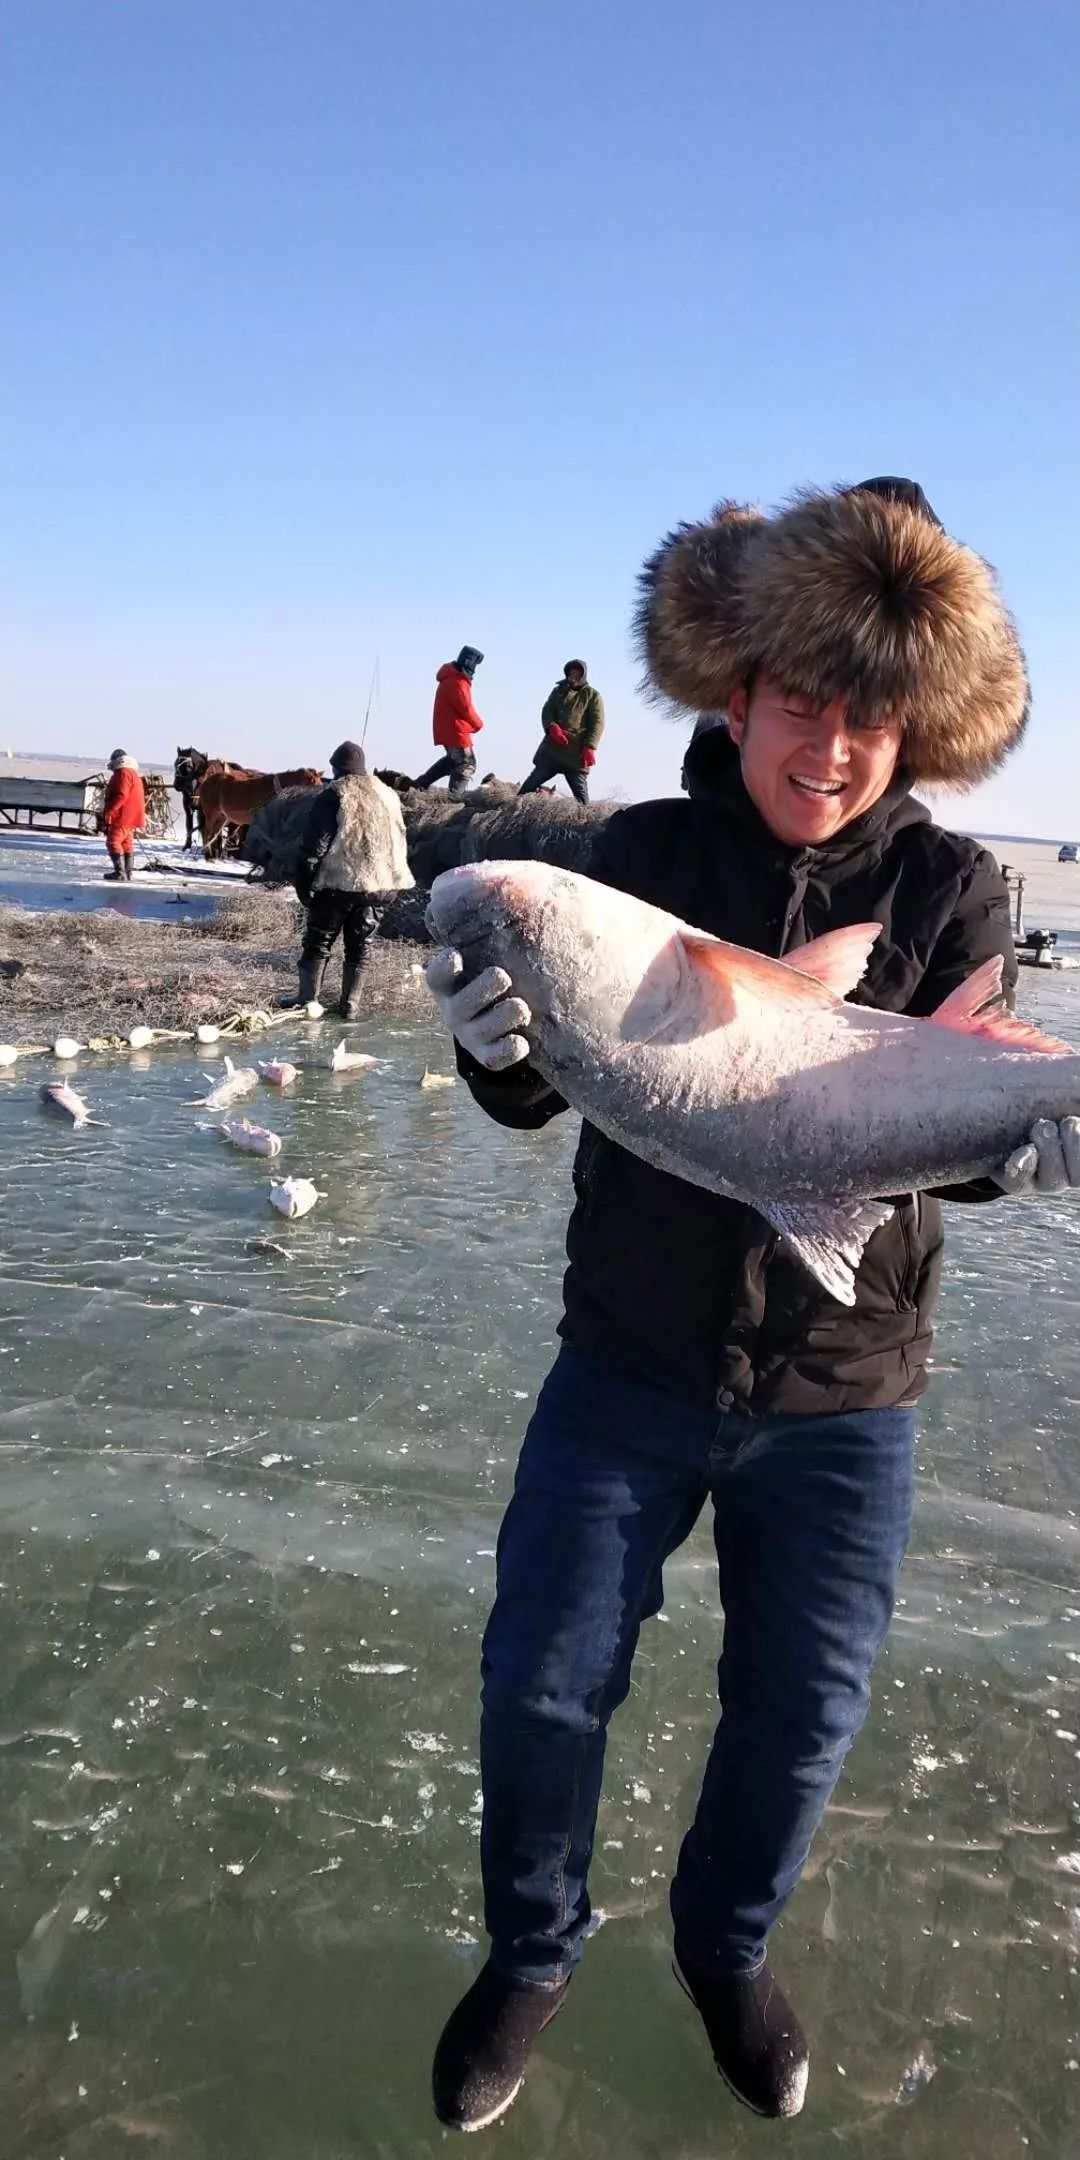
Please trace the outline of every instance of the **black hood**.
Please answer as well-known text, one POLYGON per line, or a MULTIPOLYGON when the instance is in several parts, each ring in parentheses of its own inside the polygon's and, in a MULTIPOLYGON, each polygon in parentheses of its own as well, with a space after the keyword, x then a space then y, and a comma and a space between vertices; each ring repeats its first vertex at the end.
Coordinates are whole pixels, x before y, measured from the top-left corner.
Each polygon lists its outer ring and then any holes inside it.
POLYGON ((930 822, 930 811, 911 796, 912 778, 906 768, 899 767, 891 783, 876 803, 827 840, 811 848, 796 849, 779 840, 765 823, 743 784, 740 755, 724 723, 697 732, 687 748, 683 767, 685 787, 693 803, 722 808, 728 817, 734 816, 750 832, 756 831, 764 850, 792 855, 841 857, 846 853, 890 836, 907 825, 930 822))

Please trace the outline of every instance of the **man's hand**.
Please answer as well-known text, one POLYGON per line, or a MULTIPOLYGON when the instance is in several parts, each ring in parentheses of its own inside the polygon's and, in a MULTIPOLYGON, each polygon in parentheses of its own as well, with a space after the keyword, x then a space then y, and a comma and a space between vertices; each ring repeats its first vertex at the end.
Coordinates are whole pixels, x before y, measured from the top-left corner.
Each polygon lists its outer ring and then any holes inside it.
POLYGON ((425 980, 444 1022, 464 1049, 489 1071, 501 1072, 528 1058, 530 1046, 523 1031, 531 1024, 529 1006, 512 992, 511 977, 500 967, 490 966, 472 981, 465 984, 462 954, 451 947, 438 952, 425 968, 425 980))
POLYGON ((1058 1122, 1046 1119, 1040 1120, 1033 1126, 1028 1142, 1013 1152, 994 1180, 1006 1194, 1047 1193, 1080 1187, 1080 1117, 1068 1116, 1058 1122))
POLYGON ((548 731, 549 739, 560 747, 565 749, 569 747, 569 738, 565 730, 557 723, 552 722, 548 731))
POLYGON ((596 754, 594 749, 590 747, 586 747, 582 750, 581 757, 581 766, 583 770, 589 770, 596 764, 596 754))

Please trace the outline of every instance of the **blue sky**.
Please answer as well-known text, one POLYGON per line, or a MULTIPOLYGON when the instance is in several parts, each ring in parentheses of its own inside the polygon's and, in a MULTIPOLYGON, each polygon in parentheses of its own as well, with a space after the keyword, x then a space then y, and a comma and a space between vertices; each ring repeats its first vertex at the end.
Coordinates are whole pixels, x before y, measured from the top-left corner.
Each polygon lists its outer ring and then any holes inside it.
POLYGON ((676 787, 682 736, 638 701, 627 627, 637 566, 664 529, 728 494, 773 503, 794 486, 896 470, 918 476, 947 525, 994 560, 1028 648, 1037 701, 1028 743, 1002 776, 945 817, 998 830, 1080 828, 1078 455, 1075 92, 1078 32, 1071 0, 757 0, 753 9, 722 0, 399 1, 393 8, 352 0, 5 0, 0 17, 0 555, 3 661, 0 746, 99 752, 121 741, 149 760, 187 741, 267 767, 316 761, 360 725, 376 653, 382 686, 369 737, 378 759, 415 770, 427 760, 434 667, 467 640, 486 650, 477 685, 485 765, 523 775, 537 739, 539 705, 569 654, 583 652, 608 702, 609 726, 599 777, 636 796, 676 787))

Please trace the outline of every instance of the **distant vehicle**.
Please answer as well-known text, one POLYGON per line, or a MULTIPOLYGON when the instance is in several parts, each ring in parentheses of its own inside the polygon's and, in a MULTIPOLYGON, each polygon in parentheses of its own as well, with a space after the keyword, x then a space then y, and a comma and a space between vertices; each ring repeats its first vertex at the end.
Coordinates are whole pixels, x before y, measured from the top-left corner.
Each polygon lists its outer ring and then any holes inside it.
POLYGON ((1059 848, 1058 861, 1062 863, 1076 863, 1080 858, 1080 846, 1075 843, 1066 843, 1059 848))

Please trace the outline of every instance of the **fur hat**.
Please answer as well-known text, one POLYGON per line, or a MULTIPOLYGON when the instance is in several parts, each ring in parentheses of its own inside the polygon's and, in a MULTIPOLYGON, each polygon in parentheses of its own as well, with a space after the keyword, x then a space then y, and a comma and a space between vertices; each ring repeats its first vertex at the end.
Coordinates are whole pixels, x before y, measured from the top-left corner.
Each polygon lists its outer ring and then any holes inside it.
POLYGON ((968 787, 992 773, 1019 741, 1028 717, 1029 689, 1023 653, 988 563, 944 531, 916 483, 886 478, 844 490, 805 491, 775 516, 725 501, 706 524, 682 525, 667 537, 642 569, 635 629, 651 692, 698 713, 725 713, 732 691, 758 668, 817 704, 845 696, 854 725, 899 718, 904 730, 903 760, 915 783, 968 787))

